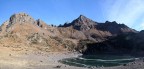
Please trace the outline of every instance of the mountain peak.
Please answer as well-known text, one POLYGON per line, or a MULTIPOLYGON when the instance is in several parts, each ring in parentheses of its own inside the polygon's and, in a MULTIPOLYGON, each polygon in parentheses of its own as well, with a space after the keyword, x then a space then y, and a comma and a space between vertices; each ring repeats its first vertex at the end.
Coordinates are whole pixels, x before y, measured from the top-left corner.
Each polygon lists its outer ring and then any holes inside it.
POLYGON ((14 14, 9 18, 20 18, 29 17, 31 16, 23 12, 21 12, 19 13, 14 14))
POLYGON ((35 20, 29 15, 25 13, 21 12, 22 13, 13 14, 10 18, 10 20, 9 20, 11 24, 16 23, 33 23, 35 20))
POLYGON ((22 12, 20 12, 18 13, 12 15, 27 15, 29 14, 22 12))
POLYGON ((91 20, 90 19, 83 15, 80 15, 77 19, 81 21, 87 20, 91 20))
POLYGON ((6 27, 9 27, 14 24, 20 24, 27 23, 31 23, 31 24, 35 23, 35 20, 29 15, 23 12, 15 14, 14 14, 10 17, 8 26, 6 27))
POLYGON ((82 15, 80 15, 79 18, 88 18, 86 16, 82 15))
POLYGON ((88 30, 92 28, 94 28, 94 27, 96 24, 96 22, 90 19, 83 15, 80 15, 78 18, 71 22, 73 23, 71 23, 75 29, 80 30, 88 30))
POLYGON ((96 25, 98 24, 94 21, 90 19, 83 15, 81 15, 76 19, 72 21, 72 22, 68 24, 66 23, 62 26, 59 27, 67 27, 72 26, 74 29, 79 30, 88 30, 92 28, 95 28, 95 24, 96 25))
POLYGON ((80 14, 79 18, 80 17, 85 15, 80 14))

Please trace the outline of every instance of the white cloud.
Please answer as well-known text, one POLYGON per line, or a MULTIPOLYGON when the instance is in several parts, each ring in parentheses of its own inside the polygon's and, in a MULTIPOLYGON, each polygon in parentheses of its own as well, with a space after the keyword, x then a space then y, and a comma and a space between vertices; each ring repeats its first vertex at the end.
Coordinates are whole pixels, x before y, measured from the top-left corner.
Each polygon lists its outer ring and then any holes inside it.
POLYGON ((141 29, 139 30, 144 30, 144 20, 143 23, 141 23, 138 27, 137 25, 138 30, 141 29))
POLYGON ((144 31, 144 23, 142 23, 141 26, 144 31))
MULTIPOLYGON (((141 19, 140 18, 143 14, 144 16, 144 0, 115 0, 114 4, 111 5, 111 8, 106 12, 109 12, 108 16, 107 14, 109 20, 112 20, 110 21, 114 20, 119 22, 124 23, 129 26, 131 27, 134 26, 136 21, 141 19)), ((114 0, 110 0, 112 1, 114 0)))

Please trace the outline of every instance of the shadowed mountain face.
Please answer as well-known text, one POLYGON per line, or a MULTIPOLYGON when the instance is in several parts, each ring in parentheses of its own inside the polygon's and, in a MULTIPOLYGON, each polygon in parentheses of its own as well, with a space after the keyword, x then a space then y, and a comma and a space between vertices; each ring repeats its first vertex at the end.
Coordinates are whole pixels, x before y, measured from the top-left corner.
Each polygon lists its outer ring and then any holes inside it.
POLYGON ((116 37, 110 39, 103 42, 97 43, 88 43, 86 47, 88 49, 83 49, 83 54, 88 55, 104 54, 114 54, 118 55, 119 54, 124 55, 128 54, 138 56, 143 56, 144 52, 144 35, 143 37, 144 33, 142 32, 138 33, 130 33, 116 36, 116 37))
POLYGON ((109 31, 111 34, 116 35, 124 33, 135 32, 136 34, 136 30, 130 28, 124 24, 119 24, 114 21, 112 22, 107 21, 104 23, 99 23, 97 27, 97 29, 104 31, 109 31))
POLYGON ((99 42, 103 41, 107 39, 107 37, 114 36, 121 34, 133 32, 135 33, 138 32, 130 28, 123 24, 119 24, 114 21, 115 22, 111 22, 107 21, 104 23, 99 23, 92 20, 82 15, 79 16, 79 17, 70 23, 66 23, 60 27, 71 27, 76 30, 80 31, 82 33, 86 36, 86 39, 92 40, 98 42, 99 42))
POLYGON ((104 54, 124 54, 139 55, 139 56, 143 54, 144 52, 143 50, 144 46, 144 42, 143 31, 139 32, 138 32, 135 30, 130 28, 124 24, 119 24, 115 21, 111 22, 107 21, 104 23, 99 23, 92 20, 82 15, 79 16, 79 17, 70 23, 69 24, 65 24, 61 27, 72 27, 72 28, 82 32, 86 37, 87 40, 80 40, 76 49, 78 51, 86 55, 104 54))
MULTIPOLYGON (((114 21, 115 22, 110 22, 106 21, 105 23, 99 23, 92 20, 82 15, 81 15, 76 19, 70 23, 67 23, 59 27, 55 27, 47 25, 45 22, 40 19, 36 20, 32 18, 32 17, 25 13, 19 13, 11 16, 10 19, 3 23, 1 27, 0 28, 0 45, 17 45, 17 44, 21 46, 34 46, 38 47, 38 49, 46 51, 78 51, 82 52, 89 53, 91 49, 88 44, 90 43, 94 43, 93 45, 97 44, 98 43, 104 43, 111 40, 113 38, 120 37, 116 35, 123 35, 127 34, 132 33, 137 34, 135 40, 139 38, 143 35, 142 34, 138 34, 136 33, 138 32, 134 30, 123 24, 119 24, 114 21)), ((93 48, 94 46, 92 47, 95 51, 96 50, 100 48, 93 48)), ((119 43, 119 39, 118 42, 113 42, 115 43, 119 43)), ((103 46, 109 46, 110 44, 103 46)), ((129 40, 134 40, 134 39, 135 38, 131 39, 129 40)), ((136 43, 141 42, 143 41, 139 41, 136 43)), ((102 48, 104 47, 102 46, 101 46, 102 48)), ((142 33, 144 32, 139 32, 142 33)), ((127 36, 129 36, 128 34, 127 36)), ((113 49, 115 49, 114 47, 113 49)), ((110 47, 111 49, 111 46, 110 47)))

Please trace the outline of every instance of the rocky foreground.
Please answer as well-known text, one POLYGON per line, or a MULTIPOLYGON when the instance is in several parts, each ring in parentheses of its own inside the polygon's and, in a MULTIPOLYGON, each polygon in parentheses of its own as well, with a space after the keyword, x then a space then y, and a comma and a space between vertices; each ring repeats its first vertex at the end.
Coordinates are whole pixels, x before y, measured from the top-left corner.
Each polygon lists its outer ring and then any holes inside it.
POLYGON ((77 67, 65 65, 58 62, 60 60, 65 58, 69 58, 76 57, 81 54, 69 52, 46 52, 40 51, 34 48, 30 47, 29 48, 25 47, 21 48, 13 47, 6 47, 0 46, 0 55, 1 53, 0 60, 0 69, 143 69, 144 67, 144 59, 142 58, 130 63, 119 66, 113 67, 93 67, 89 68, 77 67))

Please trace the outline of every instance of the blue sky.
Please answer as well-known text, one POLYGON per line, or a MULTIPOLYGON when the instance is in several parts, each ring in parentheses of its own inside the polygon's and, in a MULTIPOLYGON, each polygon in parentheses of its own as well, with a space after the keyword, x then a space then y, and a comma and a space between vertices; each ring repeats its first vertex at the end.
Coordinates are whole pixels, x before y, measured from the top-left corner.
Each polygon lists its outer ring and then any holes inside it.
POLYGON ((8 20, 11 15, 15 13, 24 12, 30 15, 34 18, 36 19, 40 18, 41 19, 48 24, 52 24, 57 25, 62 24, 66 22, 70 22, 75 19, 80 15, 84 15, 93 20, 99 22, 104 22, 107 20, 112 21, 116 21, 119 23, 123 23, 127 25, 132 28, 137 29, 135 30, 140 30, 144 29, 144 0, 0 0, 0 21, 1 25, 4 21, 8 20))

